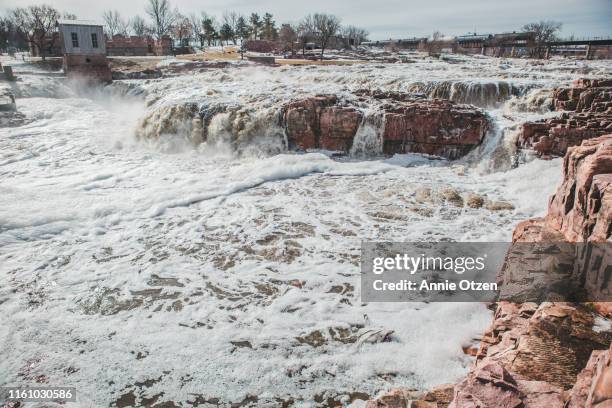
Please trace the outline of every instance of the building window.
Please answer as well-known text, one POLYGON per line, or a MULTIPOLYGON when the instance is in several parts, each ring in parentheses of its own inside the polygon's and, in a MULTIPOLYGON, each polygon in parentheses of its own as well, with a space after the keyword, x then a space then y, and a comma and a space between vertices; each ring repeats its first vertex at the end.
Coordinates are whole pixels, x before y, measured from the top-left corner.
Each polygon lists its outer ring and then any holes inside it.
POLYGON ((78 36, 77 33, 73 32, 71 33, 72 47, 75 48, 79 48, 78 36))
POLYGON ((92 46, 94 48, 98 48, 98 41, 96 32, 91 34, 92 46))

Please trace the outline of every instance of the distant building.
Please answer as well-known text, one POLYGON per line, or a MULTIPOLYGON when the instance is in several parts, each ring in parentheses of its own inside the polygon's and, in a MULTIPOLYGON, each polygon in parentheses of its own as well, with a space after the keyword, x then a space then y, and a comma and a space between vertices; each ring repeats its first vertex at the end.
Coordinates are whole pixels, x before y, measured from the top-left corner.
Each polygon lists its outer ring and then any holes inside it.
POLYGON ((76 20, 59 20, 57 23, 58 30, 62 46, 63 62, 64 71, 68 77, 83 77, 89 80, 108 82, 112 81, 112 76, 109 64, 106 55, 106 43, 102 24, 90 21, 76 20))
POLYGON ((480 50, 493 36, 489 34, 480 34, 472 33, 474 34, 469 34, 461 36, 457 36, 456 39, 458 47, 463 48, 477 48, 480 50))
POLYGON ((517 46, 521 46, 525 47, 531 45, 535 42, 536 32, 512 32, 510 33, 505 33, 495 34, 492 36, 491 43, 496 44, 506 44, 517 47, 517 46))
POLYGON ((386 48, 389 49, 410 49, 412 50, 423 49, 425 44, 427 43, 428 39, 424 37, 412 37, 414 38, 399 39, 395 40, 393 39, 377 41, 370 41, 362 42, 361 45, 365 46, 386 48))

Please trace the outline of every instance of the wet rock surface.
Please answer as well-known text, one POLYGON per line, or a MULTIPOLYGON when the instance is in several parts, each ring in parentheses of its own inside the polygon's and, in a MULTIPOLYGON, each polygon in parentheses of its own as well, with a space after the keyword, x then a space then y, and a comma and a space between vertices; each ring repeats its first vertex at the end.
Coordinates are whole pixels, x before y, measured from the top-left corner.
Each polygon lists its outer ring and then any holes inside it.
POLYGON ((582 141, 600 136, 612 132, 612 80, 599 80, 583 79, 574 81, 572 88, 558 88, 553 91, 553 105, 556 110, 564 112, 558 117, 536 122, 527 122, 522 125, 517 143, 522 148, 533 149, 539 156, 563 156, 569 147, 579 145, 582 141))
POLYGON ((563 182, 554 195, 550 198, 548 214, 544 218, 527 220, 519 224, 515 230, 513 238, 514 242, 544 241, 548 239, 562 237, 570 241, 609 241, 612 233, 612 194, 610 187, 612 180, 612 134, 582 142, 581 146, 570 148, 564 159, 563 168, 563 182))
MULTIPOLYGON (((474 364, 467 376, 454 386, 452 400, 448 406, 455 408, 476 407, 484 408, 501 407, 523 408, 606 407, 612 403, 612 367, 610 362, 612 355, 612 331, 609 326, 599 327, 597 322, 610 316, 609 303, 604 302, 584 304, 551 302, 535 303, 514 303, 502 301, 496 304, 494 320, 482 337, 474 364)), ((580 146, 570 147, 564 159, 562 183, 550 201, 548 214, 542 218, 528 220, 519 224, 514 232, 513 241, 538 243, 557 242, 610 242, 612 229, 612 212, 610 189, 612 134, 583 142, 580 146)), ((423 401, 420 396, 408 390, 395 390, 368 402, 368 408, 381 407, 446 407, 447 403, 438 401, 423 401)), ((508 285, 532 285, 528 270, 524 265, 518 268, 504 268, 499 277, 502 290, 508 285)), ((431 196, 421 192, 421 198, 431 196)), ((470 197, 468 202, 474 202, 476 198, 470 197)))
MULTIPOLYGON (((376 107, 384 117, 382 133, 383 153, 390 155, 397 153, 424 153, 454 159, 461 157, 482 141, 488 127, 486 116, 478 109, 472 106, 456 104, 447 100, 429 100, 403 93, 358 91, 359 102, 372 105, 372 99, 377 101, 376 107)), ((290 143, 302 149, 324 148, 322 149, 349 151, 363 117, 362 113, 349 102, 340 102, 334 95, 323 95, 290 103, 285 106, 283 118, 290 143)))
POLYGON ((26 116, 22 113, 17 111, 17 107, 14 94, 10 88, 1 84, 0 85, 0 128, 7 127, 22 126, 26 121, 26 116))
POLYGON ((482 142, 489 127, 487 116, 480 109, 470 105, 461 105, 445 100, 429 100, 405 93, 358 92, 347 99, 332 95, 320 95, 290 101, 278 109, 274 108, 258 111, 248 107, 223 104, 209 105, 194 102, 168 106, 153 110, 143 118, 136 135, 145 139, 158 139, 166 135, 180 135, 191 144, 213 143, 221 136, 229 141, 237 149, 241 142, 252 142, 269 137, 274 138, 279 146, 286 142, 290 150, 305 150, 319 149, 347 153, 359 142, 359 153, 378 155, 391 155, 399 153, 422 153, 452 159, 460 158, 482 142))

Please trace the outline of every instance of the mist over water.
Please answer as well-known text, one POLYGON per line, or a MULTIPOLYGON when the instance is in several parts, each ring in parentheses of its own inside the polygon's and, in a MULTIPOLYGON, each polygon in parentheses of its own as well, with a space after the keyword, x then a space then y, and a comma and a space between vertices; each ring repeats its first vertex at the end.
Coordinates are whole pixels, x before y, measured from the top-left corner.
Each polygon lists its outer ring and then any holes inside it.
POLYGON ((0 377, 8 382, 29 381, 42 374, 52 383, 75 386, 88 405, 107 406, 126 395, 163 401, 192 402, 199 395, 235 403, 257 394, 260 402, 311 401, 320 395, 337 396, 347 403, 355 391, 372 395, 395 384, 422 389, 461 378, 470 363, 460 346, 471 343, 490 321, 489 311, 481 304, 363 304, 360 299, 359 260, 361 241, 509 241, 516 222, 545 213, 547 200, 561 178, 561 158, 547 161, 518 157, 513 141, 514 130, 521 121, 549 116, 550 89, 579 77, 609 74, 612 67, 606 62, 553 61, 545 66, 521 60, 458 57, 453 63, 431 59, 409 64, 267 68, 243 65, 162 79, 117 81, 105 89, 93 90, 32 76, 17 85, 18 107, 30 120, 21 127, 0 129, 0 303, 0 313, 8 322, 0 328, 0 344, 9 358, 0 361, 0 377), (382 157, 383 119, 375 103, 358 107, 365 114, 349 156, 334 159, 328 152, 290 152, 279 114, 284 102, 325 92, 349 99, 359 89, 411 92, 473 104, 487 110, 492 126, 483 143, 466 157, 455 162, 411 154, 382 157), (471 194, 515 207, 505 211, 459 206, 447 199, 449 191, 465 200, 471 194), (378 342, 370 333, 392 333, 390 342, 378 342))

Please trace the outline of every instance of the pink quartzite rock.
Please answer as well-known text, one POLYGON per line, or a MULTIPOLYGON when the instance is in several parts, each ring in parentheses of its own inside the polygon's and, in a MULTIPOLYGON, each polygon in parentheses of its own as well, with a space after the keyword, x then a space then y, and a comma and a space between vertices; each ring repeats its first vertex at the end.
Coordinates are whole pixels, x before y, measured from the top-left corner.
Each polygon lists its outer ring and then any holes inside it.
MULTIPOLYGON (((376 107, 384 118, 381 130, 383 137, 383 152, 389 155, 409 152, 430 154, 455 159, 463 156, 482 141, 488 128, 487 116, 480 110, 470 105, 462 105, 444 100, 426 100, 412 97, 408 94, 394 93, 374 93, 357 91, 358 101, 376 107)), ((363 113, 346 102, 341 103, 334 95, 322 95, 288 103, 284 107, 283 120, 290 145, 302 149, 318 148, 348 152, 351 148, 355 137, 363 120, 363 113)))
POLYGON ((527 122, 522 125, 517 142, 519 147, 532 149, 541 156, 558 155, 563 156, 569 147, 579 145, 584 140, 594 138, 607 133, 612 133, 612 80, 602 80, 582 79, 573 82, 573 88, 558 88, 553 91, 553 103, 557 111, 566 111, 559 117, 536 122, 527 122))
POLYGON ((542 381, 563 389, 570 389, 576 380, 576 376, 585 366, 593 350, 607 348, 612 338, 612 332, 597 332, 593 329, 594 317, 588 308, 567 303, 544 303, 538 306, 532 303, 519 304, 501 301, 497 306, 493 323, 485 332, 481 342, 480 351, 477 356, 476 367, 494 361, 503 365, 515 378, 530 381, 542 381))
POLYGON ((612 344, 605 354, 598 356, 595 365, 594 376, 586 403, 587 408, 610 408, 612 405, 612 344))
POLYGON ((612 221, 612 155, 612 135, 608 135, 582 142, 581 146, 570 148, 565 156, 563 166, 563 181, 550 202, 546 223, 554 229, 559 231, 570 241, 604 241, 610 238, 612 221))
POLYGON ((570 392, 566 402, 565 408, 608 408, 612 406, 612 345, 607 351, 594 351, 587 365, 578 377, 576 383, 570 392))
MULTIPOLYGON (((532 408, 612 408, 612 331, 596 327, 597 313, 612 318, 612 302, 597 302, 588 304, 562 303, 514 303, 502 301, 496 304, 493 322, 483 335, 474 364, 466 377, 454 386, 453 400, 450 406, 456 408, 476 407, 483 408, 513 407, 532 408)), ((612 242, 612 134, 584 141, 578 146, 569 148, 563 163, 563 181, 550 202, 547 216, 521 222, 514 231, 513 242, 530 243, 556 243, 581 241, 598 242, 612 242)), ((521 267, 511 268, 501 271, 500 281, 502 290, 508 281, 530 284, 529 269, 521 267)), ((395 405, 383 405, 380 399, 368 402, 367 408, 386 407, 410 407, 415 398, 413 393, 398 393, 386 396, 395 405)), ((609 278, 609 267, 585 255, 584 266, 577 269, 598 269, 609 278)), ((595 287, 609 286, 597 283, 595 287)), ((430 405, 437 408, 444 405, 430 405)))
POLYGON ((353 108, 331 107, 326 107, 321 110, 320 119, 320 135, 319 144, 322 149, 344 151, 349 151, 352 145, 353 139, 356 134, 362 119, 362 114, 353 108))
POLYGON ((332 95, 323 95, 292 102, 285 106, 284 121, 289 141, 302 150, 310 149, 319 147, 320 129, 320 117, 322 109, 333 105, 337 102, 337 98, 332 95))
POLYGON ((546 217, 533 219, 521 222, 516 228, 513 235, 513 242, 523 242, 546 241, 557 242, 561 240, 573 242, 580 241, 602 242, 611 240, 612 228, 612 134, 582 142, 582 145, 570 148, 565 156, 563 166, 563 179, 562 183, 550 200, 548 213, 546 217))
POLYGON ((451 158, 458 158, 463 156, 482 141, 487 129, 487 121, 485 116, 479 111, 467 105, 458 105, 446 100, 419 100, 412 102, 404 103, 400 106, 385 110, 385 125, 383 137, 385 154, 406 153, 406 152, 423 153, 451 158))

